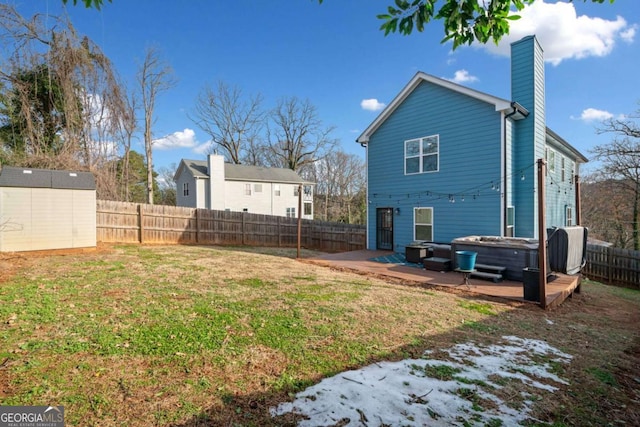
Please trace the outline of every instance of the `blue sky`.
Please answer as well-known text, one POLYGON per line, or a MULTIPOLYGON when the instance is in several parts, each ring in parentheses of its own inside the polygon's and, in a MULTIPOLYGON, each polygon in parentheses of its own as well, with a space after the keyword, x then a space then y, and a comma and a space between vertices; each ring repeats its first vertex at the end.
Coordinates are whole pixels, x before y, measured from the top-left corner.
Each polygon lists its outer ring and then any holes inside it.
MULTIPOLYGON (((512 23, 511 34, 498 45, 462 47, 451 52, 451 44, 440 44, 443 34, 442 22, 429 23, 425 32, 406 36, 382 34, 376 15, 384 12, 392 0, 326 0, 321 6, 314 0, 134 0, 114 0, 99 11, 79 5, 65 7, 79 33, 88 35, 111 59, 122 78, 132 84, 146 47, 156 46, 174 69, 179 84, 159 97, 156 109, 154 163, 156 168, 179 162, 181 158, 204 158, 209 138, 188 117, 198 93, 205 84, 215 85, 220 80, 239 87, 245 95, 263 94, 265 107, 273 107, 280 98, 293 96, 308 100, 316 106, 324 125, 335 127, 334 135, 345 151, 364 157, 364 150, 354 140, 418 71, 449 79, 492 95, 510 99, 509 43, 529 34, 536 34, 545 52, 547 125, 588 157, 591 147, 610 141, 611 135, 596 135, 595 129, 603 119, 632 113, 640 108, 640 92, 637 78, 640 67, 640 3, 636 0, 616 0, 614 4, 570 3, 538 0, 521 14, 523 18, 512 23)), ((22 14, 28 16, 35 12, 56 15, 64 11, 61 0, 13 0, 22 14)), ((144 152, 140 143, 135 149, 144 152)))

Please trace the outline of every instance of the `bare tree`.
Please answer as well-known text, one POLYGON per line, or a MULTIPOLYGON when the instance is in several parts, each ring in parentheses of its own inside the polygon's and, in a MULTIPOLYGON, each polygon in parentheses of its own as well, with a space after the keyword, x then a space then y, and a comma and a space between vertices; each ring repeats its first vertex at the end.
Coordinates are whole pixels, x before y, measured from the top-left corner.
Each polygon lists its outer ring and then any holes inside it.
POLYGON ((136 92, 132 90, 126 93, 125 100, 124 113, 120 124, 119 131, 123 149, 122 162, 120 173, 121 191, 120 196, 121 200, 130 201, 130 190, 129 185, 130 181, 129 177, 130 167, 129 168, 131 147, 134 136, 138 129, 137 115, 139 106, 139 100, 136 92))
POLYGON ((315 200, 316 212, 320 213, 319 217, 324 220, 329 221, 353 223, 359 223, 362 216, 360 211, 362 203, 358 199, 364 194, 365 182, 365 174, 364 161, 356 155, 347 153, 341 150, 337 150, 330 153, 321 160, 317 161, 309 174, 305 174, 306 179, 316 182, 315 200))
POLYGON ((631 224, 629 220, 629 212, 632 212, 633 199, 626 188, 615 181, 608 179, 598 171, 590 175, 581 178, 582 219, 584 226, 588 227, 590 237, 612 243, 615 247, 629 249, 633 247, 633 234, 631 224))
POLYGON ((243 99, 242 91, 236 86, 231 87, 220 80, 216 90, 210 86, 205 86, 197 97, 192 121, 212 138, 213 145, 210 152, 215 151, 217 147, 221 148, 229 161, 238 164, 247 158, 250 163, 257 161, 259 148, 257 142, 259 133, 263 126, 265 115, 261 108, 262 96, 258 94, 247 99, 243 99))
POLYGON ((177 84, 171 67, 160 55, 158 49, 152 47, 146 49, 144 60, 138 72, 137 78, 140 89, 142 105, 144 117, 144 134, 145 154, 147 169, 147 202, 152 205, 154 201, 153 175, 152 128, 157 97, 161 93, 168 90, 177 84))
POLYGON ((613 184, 622 188, 632 200, 632 207, 629 215, 632 231, 633 250, 640 250, 640 127, 636 121, 640 116, 640 110, 634 114, 622 119, 611 119, 604 122, 602 128, 598 129, 598 133, 614 133, 614 138, 610 143, 596 146, 591 150, 594 155, 595 159, 602 162, 601 172, 606 179, 613 184))
POLYGON ((0 44, 6 60, 0 66, 0 87, 3 91, 0 115, 0 142, 3 147, 3 156, 13 164, 34 167, 80 169, 92 171, 96 177, 98 197, 108 196, 115 183, 115 169, 110 166, 117 149, 114 135, 123 112, 123 100, 119 81, 110 61, 90 39, 79 35, 66 17, 36 15, 25 20, 12 5, 0 4, 0 44))
POLYGON ((311 166, 315 162, 323 158, 334 149, 338 141, 331 137, 332 127, 323 127, 315 107, 308 100, 302 101, 295 97, 291 97, 280 100, 277 106, 271 113, 268 128, 268 145, 266 150, 267 162, 272 166, 287 168, 297 171, 305 167, 311 166))
POLYGON ((168 166, 159 167, 158 174, 159 174, 158 185, 161 197, 160 198, 160 203, 164 205, 176 206, 176 195, 177 189, 175 179, 174 177, 178 167, 176 163, 172 163, 168 166))

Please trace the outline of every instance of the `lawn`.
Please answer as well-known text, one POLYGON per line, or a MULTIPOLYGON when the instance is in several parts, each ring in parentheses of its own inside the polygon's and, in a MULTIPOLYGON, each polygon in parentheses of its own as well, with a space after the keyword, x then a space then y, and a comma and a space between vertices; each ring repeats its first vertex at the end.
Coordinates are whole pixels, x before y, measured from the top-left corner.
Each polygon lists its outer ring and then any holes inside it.
MULTIPOLYGON (((339 271, 295 261, 295 250, 178 246, 114 246, 87 253, 52 255, 3 254, 0 258, 0 405, 64 405, 66 426, 105 426, 296 425, 293 414, 272 417, 270 409, 293 399, 298 392, 340 372, 382 362, 395 362, 471 342, 488 347, 506 336, 542 341, 572 356, 571 362, 554 367, 566 383, 553 393, 538 393, 528 425, 640 425, 638 410, 640 395, 640 292, 585 281, 582 292, 548 313, 533 305, 486 299, 462 292, 454 293, 339 271)), ((459 421, 461 425, 474 425, 473 419, 459 421)))

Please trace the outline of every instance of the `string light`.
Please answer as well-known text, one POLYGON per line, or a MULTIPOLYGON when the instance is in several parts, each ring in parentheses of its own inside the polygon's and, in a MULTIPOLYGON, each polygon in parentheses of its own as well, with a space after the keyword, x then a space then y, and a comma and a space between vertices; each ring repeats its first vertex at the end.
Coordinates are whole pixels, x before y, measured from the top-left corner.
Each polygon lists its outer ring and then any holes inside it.
MULTIPOLYGON (((495 180, 495 179, 455 193, 446 193, 425 189, 421 191, 411 192, 385 193, 373 193, 373 199, 389 200, 390 203, 394 198, 399 205, 401 200, 405 200, 409 203, 421 203, 445 199, 454 204, 457 196, 458 201, 465 201, 464 194, 471 194, 473 200, 477 200, 482 195, 486 195, 490 187, 494 195, 493 191, 499 193, 501 198, 505 198, 507 194, 503 189, 507 190, 507 184, 501 180, 495 180)), ((516 171, 511 175, 511 179, 517 180, 518 175, 521 181, 526 181, 526 171, 534 168, 537 164, 533 164, 532 166, 516 171)), ((556 188, 566 191, 563 185, 558 185, 561 183, 556 183, 556 188)), ((554 185, 553 181, 549 180, 547 185, 554 185)), ((537 190, 533 188, 534 195, 537 190)), ((519 191, 526 189, 521 187, 519 191)), ((570 187, 569 191, 573 190, 570 187)))

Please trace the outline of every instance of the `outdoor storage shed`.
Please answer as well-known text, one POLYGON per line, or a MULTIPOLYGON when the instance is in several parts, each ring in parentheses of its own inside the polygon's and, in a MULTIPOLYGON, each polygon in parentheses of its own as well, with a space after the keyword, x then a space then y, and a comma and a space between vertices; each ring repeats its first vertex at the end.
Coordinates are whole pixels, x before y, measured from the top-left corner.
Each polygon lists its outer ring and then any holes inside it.
POLYGON ((95 180, 92 173, 48 170, 4 166, 0 171, 0 252, 96 247, 96 203, 95 180))

